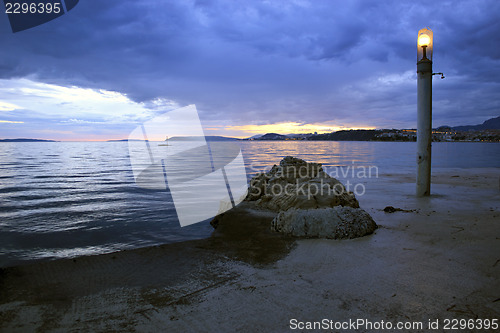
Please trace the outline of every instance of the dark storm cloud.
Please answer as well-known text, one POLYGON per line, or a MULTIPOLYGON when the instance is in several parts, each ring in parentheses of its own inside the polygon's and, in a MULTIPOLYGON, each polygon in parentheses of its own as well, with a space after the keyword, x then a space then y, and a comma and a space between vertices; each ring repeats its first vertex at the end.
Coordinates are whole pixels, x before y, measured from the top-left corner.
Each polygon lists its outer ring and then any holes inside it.
POLYGON ((204 120, 236 124, 293 121, 309 123, 334 120, 339 123, 372 125, 378 127, 414 127, 416 116, 416 34, 421 27, 430 26, 435 37, 434 70, 446 72, 448 79, 437 82, 435 77, 434 106, 435 125, 479 122, 499 114, 500 66, 500 3, 496 1, 164 1, 85 0, 66 15, 42 26, 16 34, 9 33, 7 23, 2 21, 0 39, 0 78, 31 76, 43 82, 120 91, 140 103, 160 97, 176 101, 182 105, 196 103, 204 120))

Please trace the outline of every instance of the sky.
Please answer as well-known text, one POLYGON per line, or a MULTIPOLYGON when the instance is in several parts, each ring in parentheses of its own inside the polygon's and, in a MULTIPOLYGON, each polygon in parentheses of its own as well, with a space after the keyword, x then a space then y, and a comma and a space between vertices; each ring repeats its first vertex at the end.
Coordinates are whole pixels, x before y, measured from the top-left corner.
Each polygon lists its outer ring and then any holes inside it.
POLYGON ((353 128, 416 128, 416 39, 419 28, 430 27, 434 34, 433 70, 445 73, 445 80, 433 76, 433 126, 478 124, 500 113, 500 0, 450 1, 310 1, 298 0, 280 1, 140 0, 81 0, 75 8, 59 18, 37 27, 13 34, 6 15, 0 12, 0 138, 17 138, 22 137, 61 140, 101 140, 126 138, 138 125, 168 111, 195 103, 206 135, 245 137, 269 132, 290 133, 328 132, 353 128))

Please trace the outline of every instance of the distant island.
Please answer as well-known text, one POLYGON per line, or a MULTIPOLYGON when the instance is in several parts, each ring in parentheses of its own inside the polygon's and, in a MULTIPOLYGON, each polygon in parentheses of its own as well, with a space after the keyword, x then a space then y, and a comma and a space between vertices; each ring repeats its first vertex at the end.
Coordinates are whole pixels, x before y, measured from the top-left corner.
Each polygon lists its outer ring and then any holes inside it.
POLYGON ((52 140, 34 139, 21 138, 18 138, 14 139, 0 139, 0 142, 57 142, 59 141, 52 140))

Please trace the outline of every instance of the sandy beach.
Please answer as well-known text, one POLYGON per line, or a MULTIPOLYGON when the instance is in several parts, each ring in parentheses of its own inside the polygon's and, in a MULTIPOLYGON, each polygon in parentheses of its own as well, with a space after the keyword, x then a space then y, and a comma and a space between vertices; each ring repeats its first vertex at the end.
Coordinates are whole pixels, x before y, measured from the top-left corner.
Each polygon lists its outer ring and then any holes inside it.
MULTIPOLYGON (((373 235, 350 240, 290 239, 274 234, 265 227, 256 234, 249 234, 244 227, 239 235, 220 235, 206 239, 102 255, 38 263, 0 269, 0 332, 138 331, 143 332, 269 332, 289 331, 296 325, 327 319, 336 322, 363 319, 374 322, 422 322, 424 327, 408 331, 429 331, 428 322, 439 320, 438 331, 442 331, 446 319, 487 319, 500 318, 500 186, 499 169, 437 169, 433 171, 432 197, 415 198, 415 175, 381 174, 379 178, 365 180, 366 193, 358 198, 361 207, 371 214, 379 227, 373 235), (390 214, 382 211, 387 205, 403 209, 390 214)), ((266 223, 270 216, 242 218, 242 224, 251 223, 254 218, 266 223)), ((372 331, 369 327, 360 327, 356 331, 372 331)))

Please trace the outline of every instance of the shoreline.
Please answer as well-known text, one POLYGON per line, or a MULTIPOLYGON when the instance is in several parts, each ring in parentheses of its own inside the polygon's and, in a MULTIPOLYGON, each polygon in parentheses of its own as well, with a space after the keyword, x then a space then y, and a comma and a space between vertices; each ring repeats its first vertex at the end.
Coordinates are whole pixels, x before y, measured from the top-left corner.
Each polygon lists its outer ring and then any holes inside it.
MULTIPOLYGON (((118 329, 126 331, 166 329, 170 330, 229 331, 288 330, 290 319, 312 321, 327 318, 338 320, 362 318, 391 321, 423 321, 450 318, 500 318, 500 257, 497 253, 500 246, 500 204, 499 169, 438 169, 433 172, 431 198, 415 198, 414 174, 380 174, 378 179, 365 179, 366 194, 358 198, 361 207, 373 216, 379 227, 375 234, 351 240, 286 239, 270 234, 260 239, 243 234, 222 236, 72 259, 60 259, 0 269, 0 329, 5 330, 103 330, 118 329), (382 212, 387 205, 411 211, 390 213, 382 212)), ((261 218, 264 226, 268 217, 253 217, 246 222, 261 218)))

